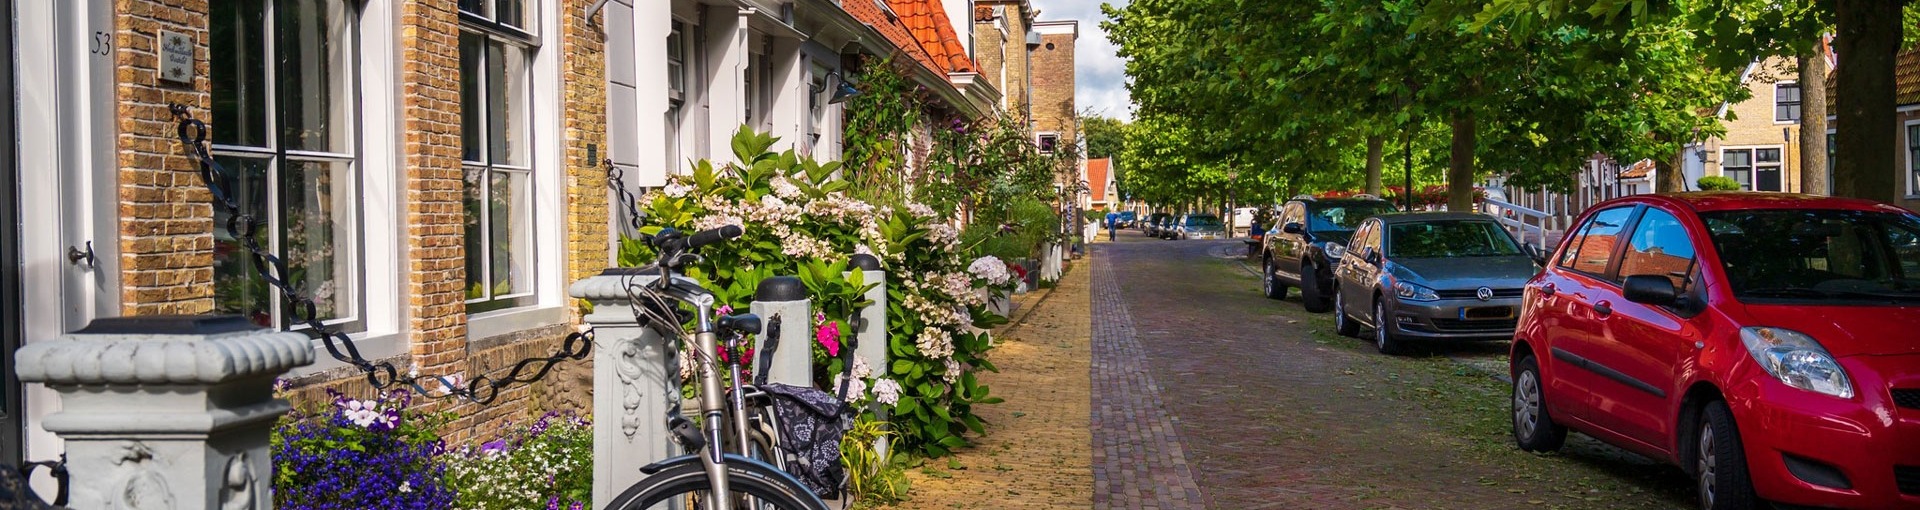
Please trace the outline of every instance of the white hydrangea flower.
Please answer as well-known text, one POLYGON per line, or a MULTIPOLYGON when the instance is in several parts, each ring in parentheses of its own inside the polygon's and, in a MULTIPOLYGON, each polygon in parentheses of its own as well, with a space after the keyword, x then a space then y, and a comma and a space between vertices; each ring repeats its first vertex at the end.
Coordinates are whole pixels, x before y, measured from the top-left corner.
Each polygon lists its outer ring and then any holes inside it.
POLYGON ((874 382, 872 390, 876 401, 891 406, 897 404, 901 393, 903 390, 899 383, 889 378, 880 378, 874 382))
POLYGON ((854 356, 852 364, 851 371, 856 378, 863 379, 867 379, 872 377, 872 370, 862 357, 854 356))
POLYGON ((670 182, 662 189, 662 193, 668 197, 677 198, 683 197, 692 191, 693 187, 676 182, 670 182))
POLYGON ((930 207, 926 205, 918 203, 909 203, 907 206, 908 211, 915 216, 925 219, 935 217, 937 213, 930 207))
POLYGON ((975 259, 968 267, 968 272, 974 277, 984 280, 990 285, 997 286, 1006 284, 1011 278, 1007 265, 997 257, 990 255, 975 259))
POLYGON ((945 360, 945 369, 942 375, 942 379, 946 382, 953 383, 961 373, 961 367, 957 360, 949 357, 945 360))
POLYGON ((844 382, 847 388, 844 400, 849 403, 855 403, 865 398, 867 387, 865 380, 857 378, 847 380, 844 374, 834 376, 833 386, 829 391, 838 392, 844 382))

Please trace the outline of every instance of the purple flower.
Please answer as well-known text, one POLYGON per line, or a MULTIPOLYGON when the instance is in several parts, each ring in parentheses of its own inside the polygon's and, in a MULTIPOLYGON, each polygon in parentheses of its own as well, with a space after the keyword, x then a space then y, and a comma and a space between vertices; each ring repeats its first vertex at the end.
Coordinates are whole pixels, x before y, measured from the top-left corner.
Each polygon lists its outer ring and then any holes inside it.
POLYGON ((507 449, 507 444, 506 439, 502 438, 487 442, 482 444, 480 452, 488 454, 497 453, 504 453, 507 449))

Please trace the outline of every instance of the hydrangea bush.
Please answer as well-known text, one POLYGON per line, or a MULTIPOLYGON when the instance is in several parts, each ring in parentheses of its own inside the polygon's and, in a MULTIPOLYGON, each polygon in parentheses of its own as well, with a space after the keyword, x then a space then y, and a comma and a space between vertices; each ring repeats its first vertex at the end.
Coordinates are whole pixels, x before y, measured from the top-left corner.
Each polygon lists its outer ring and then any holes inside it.
POLYGON ((324 408, 301 410, 284 417, 274 430, 270 445, 275 465, 273 481, 275 508, 303 510, 353 510, 371 508, 437 510, 451 507, 455 493, 446 483, 444 467, 436 458, 444 452, 444 444, 433 430, 446 419, 443 415, 418 413, 407 409, 412 396, 404 391, 395 391, 371 400, 357 400, 330 392, 333 401, 324 408))
MULTIPOLYGON (((738 163, 715 167, 709 160, 696 163, 690 175, 673 176, 666 187, 639 198, 652 227, 697 230, 735 224, 743 226, 743 237, 702 251, 706 259, 686 273, 715 290, 717 301, 741 309, 750 303, 759 281, 777 275, 797 275, 807 286, 816 309, 813 349, 818 384, 833 392, 850 371, 859 384, 850 383, 849 401, 880 400, 893 406, 892 423, 900 448, 937 457, 966 444, 965 432, 984 432, 982 421, 970 410, 973 404, 999 402, 972 375, 975 369, 994 369, 983 356, 990 344, 985 332, 970 332, 968 326, 989 327, 1005 320, 986 313, 959 243, 959 229, 925 205, 878 206, 849 196, 837 163, 818 163, 789 152, 770 152, 777 138, 743 128, 731 141, 738 163), (868 285, 857 270, 844 276, 850 254, 874 254, 887 272, 889 363, 888 367, 842 367, 837 352, 852 345, 855 329, 847 323, 852 314, 869 303, 863 297, 868 285)), ((654 254, 639 240, 625 239, 620 254, 621 265, 636 266, 650 262, 654 254)))

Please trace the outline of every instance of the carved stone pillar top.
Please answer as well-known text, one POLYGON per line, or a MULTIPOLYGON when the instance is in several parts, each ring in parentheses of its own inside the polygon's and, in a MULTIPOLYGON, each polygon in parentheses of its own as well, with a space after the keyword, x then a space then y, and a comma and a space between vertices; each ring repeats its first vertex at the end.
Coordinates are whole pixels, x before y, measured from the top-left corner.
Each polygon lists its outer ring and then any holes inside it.
POLYGON ((30 343, 17 351, 16 371, 21 381, 53 385, 218 384, 251 377, 277 375, 314 361, 312 341, 306 334, 259 329, 239 316, 145 316, 98 319, 85 328, 62 337, 59 341, 30 343))

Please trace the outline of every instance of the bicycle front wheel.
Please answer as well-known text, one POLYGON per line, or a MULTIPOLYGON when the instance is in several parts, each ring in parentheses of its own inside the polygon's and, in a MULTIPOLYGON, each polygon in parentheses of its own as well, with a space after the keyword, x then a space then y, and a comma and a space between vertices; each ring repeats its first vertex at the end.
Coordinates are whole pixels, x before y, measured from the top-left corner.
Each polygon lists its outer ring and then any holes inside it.
MULTIPOLYGON (((704 510, 712 497, 708 476, 701 462, 689 462, 667 468, 643 479, 612 500, 607 510, 644 510, 657 508, 675 510, 704 510)), ((732 490, 733 508, 743 510, 828 510, 825 504, 786 474, 761 463, 734 461, 727 464, 729 486, 732 490)))

